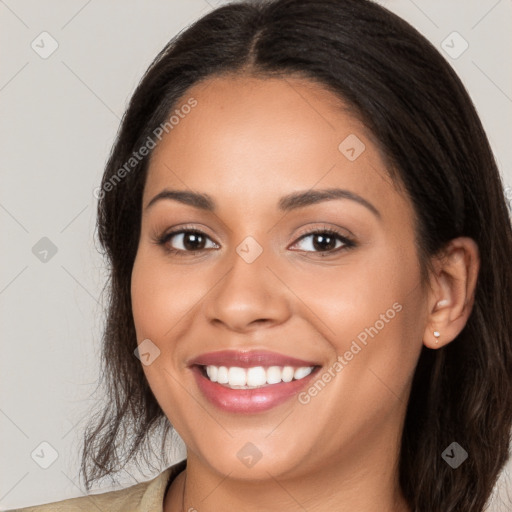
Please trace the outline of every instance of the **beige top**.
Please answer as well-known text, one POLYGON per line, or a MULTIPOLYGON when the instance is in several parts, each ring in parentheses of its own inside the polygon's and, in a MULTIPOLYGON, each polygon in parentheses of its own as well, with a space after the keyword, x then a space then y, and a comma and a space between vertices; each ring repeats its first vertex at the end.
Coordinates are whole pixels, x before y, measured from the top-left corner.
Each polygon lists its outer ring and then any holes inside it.
POLYGON ((168 468, 151 480, 134 485, 125 489, 96 494, 30 507, 15 509, 7 512, 98 512, 163 512, 163 503, 167 488, 176 477, 186 466, 186 459, 168 468))

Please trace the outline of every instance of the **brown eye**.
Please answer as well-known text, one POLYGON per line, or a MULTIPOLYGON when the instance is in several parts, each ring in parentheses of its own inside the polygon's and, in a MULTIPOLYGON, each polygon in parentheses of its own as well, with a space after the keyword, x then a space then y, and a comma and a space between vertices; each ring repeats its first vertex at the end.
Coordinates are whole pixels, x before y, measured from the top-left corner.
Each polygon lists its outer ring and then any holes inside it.
POLYGON ((182 253, 201 251, 207 249, 218 247, 207 235, 200 231, 194 230, 181 230, 166 234, 158 241, 162 245, 169 246, 169 250, 174 253, 182 253), (211 246, 207 246, 209 240, 211 246))
POLYGON ((328 230, 322 230, 314 231, 303 236, 293 245, 297 245, 302 242, 307 241, 301 250, 308 252, 333 252, 343 248, 353 247, 355 244, 351 241, 336 231, 328 230))

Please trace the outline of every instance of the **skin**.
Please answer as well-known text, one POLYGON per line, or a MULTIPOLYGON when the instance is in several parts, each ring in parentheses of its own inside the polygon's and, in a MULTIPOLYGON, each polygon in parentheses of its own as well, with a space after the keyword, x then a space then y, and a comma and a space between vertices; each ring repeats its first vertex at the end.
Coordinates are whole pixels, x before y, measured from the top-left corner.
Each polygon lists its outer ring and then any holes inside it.
POLYGON ((478 249, 472 240, 462 237, 451 242, 442 258, 435 258, 428 283, 422 282, 415 238, 414 212, 409 198, 390 180, 385 162, 370 133, 333 94, 313 82, 297 79, 260 79, 246 76, 212 78, 191 88, 182 98, 182 105, 192 96, 199 104, 164 137, 152 155, 144 191, 140 241, 132 275, 132 302, 138 342, 148 338, 160 349, 160 356, 143 368, 154 395, 187 446, 188 469, 175 480, 165 496, 165 512, 183 510, 195 510, 202 512, 221 510, 408 511, 398 484, 397 462, 403 423, 413 373, 423 344, 434 350, 453 340, 464 326, 471 310, 478 267, 478 249), (246 415, 225 412, 215 407, 200 392, 187 362, 202 353, 226 349, 264 349, 322 364, 319 377, 349 350, 353 340, 397 303, 402 308, 306 405, 293 398, 269 411, 246 415), (331 199, 283 213, 277 206, 280 198, 292 192, 340 187, 366 199, 380 214, 351 199, 331 199), (207 193, 218 205, 214 213, 168 199, 147 203, 165 188, 207 193), (161 246, 154 242, 159 235, 184 226, 205 232, 203 249, 180 256, 167 252, 171 248, 187 251, 182 233, 161 246), (355 242, 355 247, 327 252, 314 235, 300 238, 316 228, 335 228, 355 242), (365 150, 352 162, 337 147, 351 133, 365 143, 365 150), (240 257, 235 248, 250 235, 264 251, 250 264, 240 257), (236 454, 249 441, 261 452, 261 459, 248 469, 236 454), (438 343, 432 331, 441 332, 438 343))

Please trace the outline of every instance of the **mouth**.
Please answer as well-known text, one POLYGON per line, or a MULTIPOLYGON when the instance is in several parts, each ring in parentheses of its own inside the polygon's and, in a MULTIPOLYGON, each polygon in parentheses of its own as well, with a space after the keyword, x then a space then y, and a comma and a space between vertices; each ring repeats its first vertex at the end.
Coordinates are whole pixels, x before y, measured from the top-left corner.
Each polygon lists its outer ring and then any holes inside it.
POLYGON ((247 413, 254 413, 266 411, 289 400, 304 388, 321 366, 314 362, 301 360, 275 353, 263 351, 242 352, 230 351, 223 351, 203 355, 193 360, 189 366, 195 377, 199 389, 209 402, 226 412, 247 413))
POLYGON ((207 366, 200 366, 203 375, 211 381, 232 389, 256 389, 281 383, 282 382, 286 383, 303 379, 313 372, 315 366, 300 367, 296 368, 292 366, 272 366, 266 367, 260 366, 256 366, 248 368, 209 365, 207 366))

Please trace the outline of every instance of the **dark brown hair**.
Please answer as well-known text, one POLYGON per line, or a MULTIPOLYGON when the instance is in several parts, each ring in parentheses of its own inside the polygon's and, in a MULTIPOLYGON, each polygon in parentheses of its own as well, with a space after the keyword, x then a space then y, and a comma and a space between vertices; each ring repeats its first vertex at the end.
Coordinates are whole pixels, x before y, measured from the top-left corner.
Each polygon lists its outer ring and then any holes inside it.
POLYGON ((129 103, 104 173, 98 207, 98 235, 109 263, 108 312, 103 340, 103 378, 110 402, 97 413, 85 434, 81 466, 88 490, 92 482, 122 469, 128 461, 151 452, 148 443, 153 431, 162 434, 162 447, 172 428, 150 390, 140 363, 133 353, 137 345, 131 306, 130 279, 140 233, 142 196, 149 156, 143 158, 112 187, 115 175, 166 119, 191 86, 212 76, 250 74, 259 78, 299 76, 320 83, 348 104, 367 126, 390 165, 393 180, 404 189, 412 201, 417 217, 417 243, 423 266, 450 240, 463 235, 473 238, 479 247, 481 263, 474 307, 465 328, 453 342, 438 350, 422 348, 406 413, 399 463, 400 484, 411 509, 417 512, 482 512, 508 454, 512 413, 512 230, 499 173, 484 130, 469 96, 455 72, 434 47, 409 24, 370 0, 280 0, 235 2, 212 11, 169 42, 147 70, 129 103), (468 460, 454 470, 440 456, 454 440, 469 453, 468 460))

